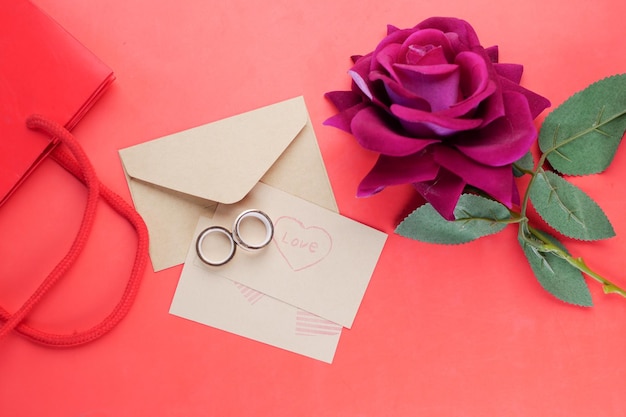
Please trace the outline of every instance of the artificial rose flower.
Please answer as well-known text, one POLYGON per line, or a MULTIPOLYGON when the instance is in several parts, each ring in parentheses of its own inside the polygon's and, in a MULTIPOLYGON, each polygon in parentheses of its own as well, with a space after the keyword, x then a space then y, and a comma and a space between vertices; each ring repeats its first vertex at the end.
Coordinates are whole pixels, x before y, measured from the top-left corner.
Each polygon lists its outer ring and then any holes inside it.
POLYGON ((352 79, 352 91, 336 91, 325 94, 340 112, 324 123, 351 133, 362 147, 380 153, 376 164, 359 185, 357 196, 369 196, 390 185, 411 184, 444 218, 453 219, 453 211, 462 192, 468 185, 477 188, 509 207, 520 202, 511 165, 527 153, 537 136, 533 120, 550 104, 548 100, 519 85, 523 69, 521 65, 498 63, 498 47, 482 48, 474 29, 465 21, 454 18, 435 17, 424 21, 413 28, 401 30, 392 26, 388 26, 388 34, 370 54, 353 58, 354 65, 349 72, 352 79))

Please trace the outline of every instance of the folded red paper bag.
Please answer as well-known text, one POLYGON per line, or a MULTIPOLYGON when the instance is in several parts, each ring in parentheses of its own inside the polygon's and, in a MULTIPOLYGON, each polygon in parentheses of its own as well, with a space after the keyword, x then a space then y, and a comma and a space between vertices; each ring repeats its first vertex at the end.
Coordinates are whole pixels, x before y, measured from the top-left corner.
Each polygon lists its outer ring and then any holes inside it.
POLYGON ((30 114, 41 114, 71 130, 97 100, 115 78, 112 70, 50 17, 27 0, 0 0, 0 203, 0 207, 20 183, 54 146, 54 141, 26 127, 25 120, 30 114))
POLYGON ((14 330, 31 340, 46 345, 60 347, 75 346, 95 340, 109 331, 125 316, 133 302, 147 262, 148 234, 142 219, 132 207, 101 183, 82 148, 70 131, 114 79, 113 71, 101 61, 53 20, 27 0, 0 0, 0 207, 42 159, 48 155, 88 188, 87 203, 80 227, 68 252, 17 311, 11 313, 0 306, 0 339, 14 330), (84 248, 94 223, 96 210, 99 200, 103 200, 132 225, 138 237, 135 261, 122 296, 111 312, 98 323, 87 329, 63 334, 41 330, 25 320, 38 303, 72 266, 84 248))

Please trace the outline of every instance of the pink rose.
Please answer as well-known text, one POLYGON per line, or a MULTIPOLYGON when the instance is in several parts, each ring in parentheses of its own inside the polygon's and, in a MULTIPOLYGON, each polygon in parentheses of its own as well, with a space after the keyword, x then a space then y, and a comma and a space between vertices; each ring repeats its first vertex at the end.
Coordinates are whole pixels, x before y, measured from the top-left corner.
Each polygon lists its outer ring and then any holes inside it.
POLYGON ((474 29, 465 21, 453 18, 434 17, 426 20, 411 29, 402 30, 389 26, 387 35, 371 54, 352 58, 355 64, 349 72, 352 79, 352 91, 328 92, 326 96, 340 112, 324 123, 352 133, 361 146, 380 154, 376 164, 359 185, 357 196, 369 196, 391 185, 410 184, 447 219, 453 219, 453 211, 462 192, 468 186, 481 190, 508 207, 520 203, 511 165, 527 153, 537 136, 533 120, 550 104, 548 100, 518 85, 524 68, 520 65, 498 63, 498 47, 482 48, 474 29))

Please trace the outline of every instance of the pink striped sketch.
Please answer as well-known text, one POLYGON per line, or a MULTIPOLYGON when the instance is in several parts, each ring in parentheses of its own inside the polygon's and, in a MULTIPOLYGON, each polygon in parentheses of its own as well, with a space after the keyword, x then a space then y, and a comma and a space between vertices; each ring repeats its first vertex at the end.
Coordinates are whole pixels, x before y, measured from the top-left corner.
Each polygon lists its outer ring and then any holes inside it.
POLYGON ((296 335, 305 336, 334 335, 341 334, 342 326, 327 320, 308 312, 299 309, 296 314, 296 335))
POLYGON ((234 283, 237 288, 238 288, 242 295, 246 298, 249 303, 253 305, 262 298, 264 297, 264 294, 257 291, 241 284, 236 282, 234 283))

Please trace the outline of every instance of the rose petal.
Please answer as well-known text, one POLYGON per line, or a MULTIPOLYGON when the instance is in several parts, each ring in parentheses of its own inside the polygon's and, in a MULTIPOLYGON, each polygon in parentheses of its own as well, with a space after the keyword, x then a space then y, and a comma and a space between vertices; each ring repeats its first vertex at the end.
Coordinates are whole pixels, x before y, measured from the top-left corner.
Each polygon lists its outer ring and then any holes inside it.
POLYGON ((502 90, 495 81, 490 81, 492 84, 494 89, 492 94, 485 98, 480 104, 479 112, 477 113, 483 120, 481 127, 486 127, 501 117, 505 116, 505 110, 501 91, 502 90))
POLYGON ((464 97, 470 99, 484 91, 487 87, 490 81, 489 72, 485 61, 482 56, 472 52, 462 52, 456 56, 455 62, 459 65, 461 78, 460 85, 464 97))
POLYGON ((357 86, 359 91, 363 94, 370 99, 372 99, 373 95, 369 85, 368 79, 368 75, 370 70, 371 62, 371 54, 368 54, 357 59, 353 66, 348 72, 353 81, 353 86, 357 86))
MULTIPOLYGON (((461 100, 455 99, 455 102, 450 105, 448 109, 440 109, 440 117, 456 118, 471 117, 481 104, 497 91, 497 86, 495 82, 490 79, 488 67, 483 57, 476 53, 470 52, 462 52, 457 56, 456 61, 460 69, 460 75, 459 86, 463 87, 463 93, 466 98, 461 100)), ((487 110, 483 117, 489 122, 505 114, 500 100, 496 98, 488 101, 488 105, 482 107, 487 110)), ((438 86, 443 92, 449 92, 452 90, 445 90, 446 86, 438 86)))
POLYGON ((465 21, 457 18, 443 17, 432 17, 416 25, 416 28, 423 29, 431 28, 440 30, 445 33, 451 33, 455 34, 458 40, 458 44, 453 46, 459 51, 470 49, 476 46, 480 46, 479 39, 471 25, 465 21))
POLYGON ((459 97, 459 87, 460 75, 457 65, 450 64, 427 66, 413 66, 398 64, 393 66, 401 85, 405 88, 428 102, 434 112, 447 109, 458 101, 459 97))
POLYGON ((454 149, 446 146, 439 146, 434 149, 434 158, 440 165, 463 179, 466 183, 475 187, 487 193, 508 207, 511 207, 513 203, 512 186, 514 179, 511 166, 494 167, 481 164, 471 159, 454 149))
POLYGON ((487 55, 492 63, 497 63, 499 58, 499 51, 498 46, 492 46, 484 49, 487 55))
POLYGON ((520 205, 520 197, 518 188, 514 178, 512 179, 511 186, 512 189, 511 194, 512 198, 511 199, 513 205, 520 205))
POLYGON ((444 64, 430 65, 420 65, 398 64, 394 64, 391 71, 396 71, 401 70, 405 74, 407 79, 401 81, 413 81, 408 78, 415 76, 420 76, 445 77, 453 75, 458 69, 458 65, 443 63, 444 64))
POLYGON ((525 97, 518 93, 506 92, 502 94, 506 116, 496 120, 484 128, 463 135, 453 142, 455 147, 463 153, 478 162, 492 166, 501 166, 513 163, 526 154, 536 137, 537 132, 525 97))
POLYGON ((387 75, 377 72, 370 75, 372 81, 379 80, 383 83, 391 103, 398 104, 408 107, 430 112, 431 110, 430 104, 424 99, 418 96, 405 88, 387 75))
POLYGON ((501 78, 501 83, 504 91, 510 91, 519 93, 523 95, 526 99, 528 103, 532 119, 535 119, 540 113, 551 105, 550 101, 544 97, 517 84, 505 78, 501 78))
POLYGON ((388 24, 387 27, 387 35, 389 35, 395 32, 401 30, 395 26, 394 25, 388 24))
POLYGON ((414 31, 411 29, 398 29, 390 33, 384 38, 380 42, 372 53, 373 56, 377 56, 380 52, 382 50, 388 46, 388 45, 395 44, 401 45, 414 31))
POLYGON ((499 64, 494 64, 494 68, 496 72, 499 76, 503 77, 517 84, 520 83, 523 72, 523 66, 518 64, 501 63, 499 64))
POLYGON ((411 45, 405 55, 405 63, 411 65, 436 65, 448 63, 448 61, 445 55, 443 47, 429 45, 426 47, 411 45))
POLYGON ((386 104, 381 101, 381 97, 385 99, 385 92, 383 84, 377 85, 370 79, 371 53, 360 58, 348 72, 353 80, 352 87, 352 91, 362 96, 365 101, 369 100, 377 106, 386 107, 386 104))
POLYGON ((386 47, 376 54, 375 61, 370 68, 370 81, 373 73, 374 74, 378 73, 391 75, 396 81, 400 81, 394 77, 393 69, 394 62, 397 60, 397 57, 402 46, 398 44, 391 44, 386 47))
POLYGON ((363 55, 352 55, 350 58, 354 65, 354 63, 355 63, 362 58, 363 58, 363 55))
POLYGON ((353 81, 363 94, 371 100, 372 100, 374 96, 369 87, 367 80, 364 78, 357 72, 353 70, 351 70, 348 72, 353 81))
POLYGON ((366 103, 361 103, 346 109, 327 119, 323 123, 324 125, 331 126, 347 132, 352 133, 351 123, 356 114, 368 106, 366 103))
POLYGON ((387 186, 407 184, 435 180, 440 167, 434 162, 431 152, 421 152, 416 154, 403 157, 391 157, 384 155, 380 155, 372 170, 366 175, 359 185, 357 193, 357 197, 365 197, 379 192, 387 186))
POLYGON ((454 210, 457 204, 458 200, 466 185, 466 183, 459 177, 444 168, 440 168, 439 173, 434 181, 429 181, 418 183, 413 183, 414 187, 433 207, 443 217, 448 220, 454 220, 454 210))
MULTIPOLYGON (((434 46, 441 47, 443 54, 446 58, 445 62, 452 62, 455 52, 450 42, 450 41, 442 31, 434 29, 426 29, 412 32, 404 41, 399 56, 404 58, 410 51, 411 47, 416 47, 434 46)), ((398 62, 408 62, 403 59, 398 62)))
POLYGON ((374 108, 367 107, 357 113, 352 120, 351 127, 351 131, 360 145, 367 149, 387 155, 394 156, 404 156, 418 152, 430 145, 439 142, 439 139, 421 138, 412 138, 404 136, 394 132, 385 122, 374 108))
POLYGON ((482 124, 482 119, 466 119, 442 116, 443 112, 434 113, 406 107, 401 105, 393 104, 390 108, 393 115, 399 118, 403 126, 408 131, 420 135, 424 135, 430 132, 437 135, 444 136, 448 136, 463 131, 475 129, 482 124))
POLYGON ((476 110, 480 107, 486 110, 478 116, 482 119, 483 126, 488 121, 504 115, 504 110, 502 105, 496 104, 502 101, 493 99, 497 90, 496 85, 493 81, 488 81, 486 88, 482 91, 477 93, 470 97, 455 104, 448 109, 438 112, 442 117, 457 118, 462 118, 473 117, 476 110))
POLYGON ((337 110, 341 112, 362 102, 360 96, 350 91, 331 91, 324 94, 324 97, 330 101, 337 109, 337 110))

